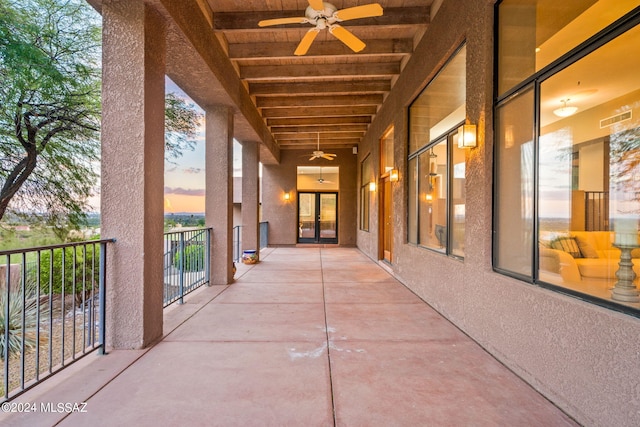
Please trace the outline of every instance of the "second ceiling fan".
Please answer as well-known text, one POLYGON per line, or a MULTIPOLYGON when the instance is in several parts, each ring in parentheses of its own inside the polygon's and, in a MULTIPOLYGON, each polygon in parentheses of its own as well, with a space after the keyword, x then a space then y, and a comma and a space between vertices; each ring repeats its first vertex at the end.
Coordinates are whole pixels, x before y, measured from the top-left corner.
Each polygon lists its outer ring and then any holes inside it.
POLYGON ((354 35, 354 34, 338 24, 338 22, 362 18, 374 17, 383 15, 383 9, 380 4, 376 3, 337 10, 335 6, 321 0, 308 0, 309 4, 305 12, 305 17, 283 18, 263 20, 257 24, 261 27, 286 24, 300 23, 298 24, 309 23, 315 26, 306 33, 293 54, 300 56, 306 54, 319 32, 327 28, 329 32, 355 52, 359 52, 366 46, 364 42, 354 35))

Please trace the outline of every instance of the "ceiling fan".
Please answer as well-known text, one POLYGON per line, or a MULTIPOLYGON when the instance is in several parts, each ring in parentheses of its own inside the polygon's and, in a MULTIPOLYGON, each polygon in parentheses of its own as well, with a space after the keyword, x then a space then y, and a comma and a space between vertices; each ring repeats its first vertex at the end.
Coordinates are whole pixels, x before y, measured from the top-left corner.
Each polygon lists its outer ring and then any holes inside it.
POLYGON ((383 15, 383 10, 379 3, 375 3, 337 10, 335 6, 321 0, 308 0, 309 4, 305 12, 305 17, 286 18, 282 18, 263 20, 257 24, 261 27, 277 25, 298 23, 300 24, 309 23, 315 26, 308 31, 299 44, 294 53, 296 56, 305 55, 316 37, 320 31, 329 28, 329 32, 355 52, 359 52, 366 46, 364 42, 357 37, 351 32, 336 23, 361 18, 375 17, 383 15))
POLYGON ((320 135, 318 132, 318 135, 317 150, 313 151, 312 155, 309 159, 310 161, 319 158, 323 158, 329 160, 335 160, 333 159, 337 156, 336 154, 328 153, 324 153, 324 152, 320 150, 320 135))
POLYGON ((320 167, 320 175, 317 181, 320 184, 333 184, 333 181, 329 181, 325 180, 322 176, 322 167, 320 167))

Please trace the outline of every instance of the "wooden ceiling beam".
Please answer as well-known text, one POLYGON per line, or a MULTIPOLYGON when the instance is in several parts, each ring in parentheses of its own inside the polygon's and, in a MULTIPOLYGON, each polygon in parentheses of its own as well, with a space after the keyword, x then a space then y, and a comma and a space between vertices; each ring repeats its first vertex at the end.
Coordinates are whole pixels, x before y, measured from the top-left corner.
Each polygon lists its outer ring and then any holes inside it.
POLYGON ((364 132, 329 132, 309 133, 305 133, 301 132, 299 133, 292 133, 280 134, 274 133, 275 139, 279 142, 285 141, 306 140, 310 140, 316 138, 317 142, 318 134, 320 135, 320 141, 335 140, 341 140, 353 138, 361 138, 364 134, 364 132))
MULTIPOLYGON (((323 142, 321 138, 320 145, 322 150, 342 148, 346 148, 359 145, 360 139, 358 138, 349 138, 337 142, 336 140, 323 142)), ((310 140, 283 141, 282 143, 278 142, 280 148, 300 148, 317 149, 317 140, 309 139, 310 140)))
MULTIPOLYGON (((294 52, 298 45, 298 42, 258 42, 256 43, 235 43, 229 44, 229 57, 233 60, 249 60, 256 61, 262 59, 289 59, 296 58, 294 52)), ((366 45, 365 49, 358 53, 358 56, 374 55, 378 57, 388 55, 410 55, 413 50, 413 43, 412 39, 363 39, 366 45)), ((305 56, 306 58, 315 57, 323 57, 330 56, 334 57, 347 56, 353 56, 353 51, 339 41, 327 41, 320 43, 314 43, 305 56)))
MULTIPOLYGON (((281 135, 291 133, 313 133, 315 134, 324 132, 327 127, 326 125, 313 125, 297 126, 291 125, 293 126, 274 126, 270 128, 273 135, 281 135)), ((365 133, 368 129, 368 124, 333 124, 331 127, 331 132, 335 133, 340 132, 360 132, 365 133)))
POLYGON ((381 105, 383 101, 383 95, 379 94, 371 94, 367 95, 335 95, 299 96, 293 97, 289 96, 281 97, 257 97, 256 104, 258 108, 283 108, 301 106, 348 106, 371 105, 381 105))
POLYGON ((345 124, 369 124, 373 121, 371 115, 366 114, 359 116, 335 116, 335 115, 327 117, 297 117, 293 118, 289 117, 281 117, 267 118, 267 126, 271 127, 274 126, 320 126, 329 125, 329 126, 345 124))
POLYGON ((262 110, 262 116, 265 118, 279 118, 322 117, 345 116, 375 115, 377 111, 377 106, 350 106, 348 107, 301 107, 279 108, 266 108, 262 110))
MULTIPOLYGON (((299 17, 304 18, 305 14, 305 10, 289 10, 287 11, 263 11, 217 12, 213 14, 214 31, 222 31, 226 32, 239 31, 266 31, 275 29, 288 28, 297 25, 311 27, 311 24, 295 24, 266 27, 259 27, 258 22, 262 20, 282 18, 295 18, 299 17)), ((419 7, 385 8, 382 16, 370 18, 363 18, 340 22, 340 25, 351 28, 365 26, 384 26, 401 27, 421 25, 428 25, 430 21, 430 7, 419 7)))
POLYGON ((318 94, 342 94, 347 93, 351 94, 366 93, 385 93, 391 91, 391 83, 389 79, 383 80, 364 80, 344 81, 322 82, 313 82, 309 81, 305 82, 253 82, 249 84, 249 93, 253 96, 267 96, 290 95, 290 96, 318 94))
POLYGON ((273 81, 282 80, 288 80, 294 78, 305 79, 313 79, 331 77, 355 77, 370 76, 387 77, 399 75, 400 71, 400 62, 382 62, 380 63, 362 63, 340 64, 327 64, 320 66, 316 64, 301 64, 245 66, 240 67, 240 78, 250 81, 254 80, 269 80, 273 81))

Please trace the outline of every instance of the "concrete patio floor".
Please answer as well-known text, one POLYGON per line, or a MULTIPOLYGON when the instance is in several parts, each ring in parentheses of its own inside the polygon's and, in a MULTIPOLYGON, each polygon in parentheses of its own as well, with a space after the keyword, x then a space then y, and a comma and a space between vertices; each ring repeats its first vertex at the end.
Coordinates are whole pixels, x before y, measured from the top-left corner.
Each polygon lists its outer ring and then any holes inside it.
POLYGON ((165 338, 151 349, 110 351, 106 356, 89 356, 14 401, 36 403, 38 412, 25 414, 0 414, 0 425, 7 426, 466 426, 575 426, 573 421, 357 249, 347 248, 276 248, 262 252, 263 261, 254 266, 239 266, 234 285, 206 287, 187 297, 184 305, 174 305, 165 311, 165 338), (74 413, 40 411, 42 403, 87 403, 74 413))

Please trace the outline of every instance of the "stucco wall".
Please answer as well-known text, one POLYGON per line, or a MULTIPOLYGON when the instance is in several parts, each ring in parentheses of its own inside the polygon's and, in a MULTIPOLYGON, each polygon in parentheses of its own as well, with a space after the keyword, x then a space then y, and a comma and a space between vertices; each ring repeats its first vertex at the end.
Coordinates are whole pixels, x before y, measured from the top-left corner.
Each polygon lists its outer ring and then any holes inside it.
POLYGON ((328 152, 336 153, 337 157, 332 161, 321 159, 309 161, 309 155, 312 150, 282 150, 280 165, 263 165, 262 197, 264 202, 268 199, 269 203, 263 203, 263 210, 262 221, 269 221, 269 244, 274 246, 293 245, 297 244, 297 205, 296 190, 297 166, 339 166, 338 233, 338 243, 342 246, 355 246, 356 242, 357 216, 356 206, 357 196, 356 184, 357 180, 357 156, 353 154, 352 149, 329 149, 328 152), (292 195, 289 201, 284 201, 283 196, 286 191, 292 195))
MULTIPOLYGON (((493 1, 445 0, 392 93, 372 124, 360 147, 359 162, 370 152, 376 169, 378 164, 378 141, 390 124, 395 126, 395 159, 401 178, 394 186, 394 254, 393 271, 400 280, 551 400, 584 425, 609 426, 640 426, 640 319, 599 307, 590 303, 500 275, 492 271, 491 252, 492 206, 492 163, 493 1), (407 107, 464 40, 467 44, 467 120, 478 125, 479 147, 467 152, 466 185, 466 213, 465 260, 458 260, 406 243, 407 107)), ((375 199, 371 206, 371 232, 357 231, 358 247, 374 259, 378 259, 378 208, 375 199)))

